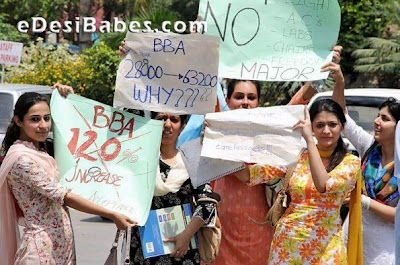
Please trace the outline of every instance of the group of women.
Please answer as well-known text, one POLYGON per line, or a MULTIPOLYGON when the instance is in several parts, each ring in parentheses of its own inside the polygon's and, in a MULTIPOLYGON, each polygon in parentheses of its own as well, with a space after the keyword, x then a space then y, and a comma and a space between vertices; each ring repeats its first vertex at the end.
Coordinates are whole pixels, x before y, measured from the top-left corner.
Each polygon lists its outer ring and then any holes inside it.
MULTIPOLYGON (((193 188, 181 156, 176 146, 177 139, 185 124, 187 116, 168 113, 154 113, 152 118, 164 121, 156 185, 151 209, 158 209, 188 203, 194 198, 198 202, 191 221, 184 231, 168 241, 174 242, 175 246, 171 254, 144 259, 138 229, 133 229, 130 254, 131 264, 202 264, 198 250, 188 250, 191 237, 203 226, 214 226, 218 215, 221 221, 222 239, 219 253, 213 264, 348 264, 360 264, 362 257, 358 251, 363 251, 364 264, 394 264, 394 215, 399 195, 394 170, 394 155, 395 129, 400 117, 400 104, 391 98, 383 103, 374 122, 374 137, 363 131, 346 113, 344 91, 344 80, 340 68, 340 47, 334 47, 334 61, 324 67, 322 71, 331 71, 331 75, 336 82, 333 98, 316 101, 309 110, 305 107, 304 118, 294 125, 292 129, 301 131, 307 147, 300 154, 290 179, 288 190, 291 200, 288 208, 275 228, 260 225, 253 221, 263 221, 268 210, 263 183, 268 183, 284 177, 287 169, 248 163, 243 170, 209 184, 193 188), (341 204, 346 203, 350 192, 364 187, 362 196, 352 195, 352 215, 342 224, 339 213, 341 204), (359 158, 348 153, 341 136, 342 131, 363 156, 362 163, 359 158), (352 227, 361 228, 361 218, 353 218, 361 208, 364 244, 360 246, 361 235, 353 231, 352 227), (213 200, 197 200, 201 198, 215 198, 215 191, 222 199, 218 206, 213 200)), ((15 107, 14 115, 2 146, 7 155, 0 169, 0 201, 1 227, 0 250, 1 264, 75 264, 74 240, 67 206, 86 212, 110 218, 122 229, 135 224, 129 218, 97 206, 62 187, 58 182, 59 177, 54 159, 46 153, 45 141, 51 126, 50 110, 45 97, 34 93, 27 93, 20 97, 15 107), (18 244, 17 226, 18 217, 24 217, 24 236, 18 244)), ((228 84, 227 105, 232 110, 242 108, 257 108, 260 102, 260 85, 257 81, 241 80, 231 80, 228 84)), ((289 104, 306 104, 315 92, 308 82, 293 98, 289 104)), ((57 84, 56 88, 64 95, 71 92, 71 88, 57 84)))

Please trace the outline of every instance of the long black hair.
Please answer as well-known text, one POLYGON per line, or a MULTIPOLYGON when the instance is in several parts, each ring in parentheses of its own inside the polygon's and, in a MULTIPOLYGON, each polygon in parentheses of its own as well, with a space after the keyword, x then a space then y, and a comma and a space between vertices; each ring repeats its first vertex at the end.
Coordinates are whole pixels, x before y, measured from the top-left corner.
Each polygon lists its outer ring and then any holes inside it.
POLYGON ((14 122, 14 117, 18 117, 19 121, 23 121, 24 117, 32 106, 40 102, 45 102, 48 104, 47 98, 43 95, 35 92, 26 92, 20 96, 15 105, 13 117, 10 122, 10 125, 8 126, 6 134, 2 144, 2 151, 6 154, 14 142, 19 139, 20 135, 20 127, 14 122))
POLYGON ((396 99, 392 97, 389 97, 388 99, 379 106, 379 110, 380 110, 385 107, 389 107, 388 108, 389 113, 393 116, 396 121, 396 125, 400 118, 400 102, 398 101, 396 101, 396 99))
MULTIPOLYGON (((320 112, 324 111, 332 113, 337 117, 343 127, 345 126, 346 120, 342 107, 336 102, 331 99, 322 99, 314 102, 310 109, 310 118, 312 123, 314 119, 320 112)), ((335 149, 329 160, 327 168, 327 172, 331 171, 338 165, 339 165, 346 155, 348 151, 345 145, 341 136, 340 135, 335 149)))

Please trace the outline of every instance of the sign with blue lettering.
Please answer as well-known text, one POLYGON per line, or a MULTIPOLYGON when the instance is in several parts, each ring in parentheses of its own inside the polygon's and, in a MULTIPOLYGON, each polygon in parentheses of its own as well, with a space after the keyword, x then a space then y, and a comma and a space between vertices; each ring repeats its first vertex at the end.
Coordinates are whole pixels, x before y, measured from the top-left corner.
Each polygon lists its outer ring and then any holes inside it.
POLYGON ((217 98, 217 93, 219 50, 219 37, 196 34, 185 35, 158 33, 128 33, 126 39, 127 54, 121 62, 117 74, 116 89, 114 97, 114 106, 163 112, 168 112, 176 114, 203 114, 214 111, 217 98))
POLYGON ((328 78, 328 73, 321 73, 319 68, 332 60, 331 48, 336 44, 340 26, 340 7, 337 0, 280 0, 276 1, 266 0, 253 1, 231 0, 200 0, 199 13, 203 20, 207 22, 207 34, 217 36, 221 39, 220 54, 219 76, 229 78, 246 79, 266 81, 304 81, 324 79, 328 78))

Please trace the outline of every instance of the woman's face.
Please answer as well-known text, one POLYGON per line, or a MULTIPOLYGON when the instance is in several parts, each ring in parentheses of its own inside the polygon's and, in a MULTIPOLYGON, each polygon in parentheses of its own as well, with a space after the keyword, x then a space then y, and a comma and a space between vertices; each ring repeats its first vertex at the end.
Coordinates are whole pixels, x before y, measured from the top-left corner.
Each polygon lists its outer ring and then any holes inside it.
POLYGON ((158 113, 155 118, 157 120, 164 120, 162 138, 162 142, 160 142, 164 145, 168 144, 172 144, 175 145, 182 129, 182 122, 180 116, 166 113, 158 113))
POLYGON ((337 147, 337 142, 340 136, 343 129, 343 126, 337 116, 333 112, 322 111, 316 115, 312 123, 312 129, 316 138, 318 142, 317 147, 321 150, 333 150, 337 147))
POLYGON ((32 142, 36 147, 39 147, 39 142, 43 142, 46 141, 49 132, 51 128, 51 121, 50 110, 47 102, 42 101, 37 103, 30 108, 28 112, 24 116, 22 121, 15 115, 14 120, 20 128, 20 135, 19 139, 21 140, 28 141, 32 142))
POLYGON ((235 85, 234 90, 230 98, 226 100, 228 107, 232 110, 243 108, 247 109, 248 108, 254 108, 258 107, 260 102, 259 98, 257 94, 257 90, 256 86, 252 82, 246 81, 240 81, 235 85))
POLYGON ((379 110, 378 116, 374 121, 374 137, 376 141, 382 144, 391 144, 391 142, 394 146, 395 133, 396 125, 396 121, 395 119, 390 113, 387 106, 386 106, 379 110))

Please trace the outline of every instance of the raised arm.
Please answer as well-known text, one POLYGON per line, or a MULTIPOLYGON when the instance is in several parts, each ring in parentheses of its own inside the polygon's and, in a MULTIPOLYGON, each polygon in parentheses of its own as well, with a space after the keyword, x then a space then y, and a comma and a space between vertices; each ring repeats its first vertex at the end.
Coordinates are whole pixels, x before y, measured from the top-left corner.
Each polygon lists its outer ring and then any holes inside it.
POLYGON ((294 125, 293 130, 301 129, 303 137, 305 140, 307 145, 307 149, 309 154, 310 168, 312 176, 313 181, 316 188, 320 193, 324 193, 326 190, 326 184, 330 177, 329 176, 322 161, 317 148, 314 141, 312 129, 311 124, 310 115, 307 107, 305 107, 305 119, 300 120, 299 122, 294 125))
MULTIPOLYGON (((311 82, 306 82, 300 89, 292 98, 288 104, 289 105, 291 105, 308 104, 311 99, 317 91, 312 87, 311 86, 311 82)), ((341 57, 340 55, 342 50, 342 46, 336 46, 332 47, 333 53, 333 61, 332 63, 336 64, 340 64, 341 57)), ((335 86, 341 84, 341 79, 337 78, 336 74, 335 74, 331 72, 331 75, 335 82, 336 82, 335 86)), ((330 69, 323 69, 328 65, 324 65, 321 71, 329 71, 330 69)), ((343 79, 343 85, 344 83, 344 77, 343 79)))
POLYGON ((71 93, 72 94, 74 94, 74 91, 72 87, 67 85, 59 84, 61 83, 57 83, 55 84, 50 88, 53 89, 57 89, 59 93, 62 97, 67 97, 67 95, 71 93))
POLYGON ((342 73, 340 65, 332 62, 327 64, 322 68, 322 71, 330 71, 331 73, 332 78, 335 80, 335 84, 332 99, 338 103, 343 109, 346 114, 346 105, 344 91, 344 85, 345 85, 343 73, 342 73))

